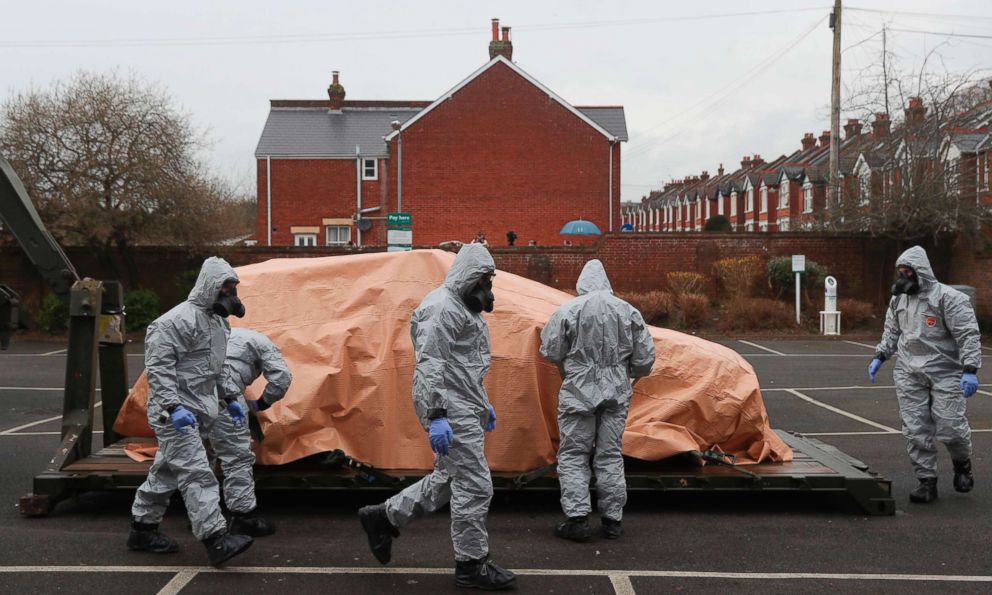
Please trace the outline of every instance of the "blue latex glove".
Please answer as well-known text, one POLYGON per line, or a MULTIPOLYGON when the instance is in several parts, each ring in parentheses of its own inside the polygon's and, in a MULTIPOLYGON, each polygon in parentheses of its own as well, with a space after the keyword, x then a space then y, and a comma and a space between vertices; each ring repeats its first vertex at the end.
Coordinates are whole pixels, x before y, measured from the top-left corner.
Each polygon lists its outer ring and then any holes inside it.
POLYGON ((448 455, 449 451, 449 447, 453 439, 453 432, 447 418, 438 418, 431 421, 429 433, 429 440, 432 450, 436 453, 443 455, 448 455))
POLYGON ((245 425, 247 421, 246 413, 238 401, 234 400, 227 404, 227 409, 234 423, 235 427, 241 427, 245 425))
POLYGON ((881 368, 883 361, 875 357, 871 362, 868 367, 868 373, 871 383, 874 384, 876 375, 878 371, 881 368))
POLYGON ((496 414, 494 408, 490 403, 489 410, 489 418, 487 422, 484 427, 484 432, 490 432, 494 430, 496 426, 496 414))
POLYGON ((187 433, 195 429, 196 423, 196 419, 195 415, 180 405, 174 409, 170 416, 170 420, 175 430, 183 433, 187 433))
POLYGON ((978 389, 978 379, 976 374, 964 373, 961 379, 960 386, 965 398, 968 398, 974 395, 978 389))

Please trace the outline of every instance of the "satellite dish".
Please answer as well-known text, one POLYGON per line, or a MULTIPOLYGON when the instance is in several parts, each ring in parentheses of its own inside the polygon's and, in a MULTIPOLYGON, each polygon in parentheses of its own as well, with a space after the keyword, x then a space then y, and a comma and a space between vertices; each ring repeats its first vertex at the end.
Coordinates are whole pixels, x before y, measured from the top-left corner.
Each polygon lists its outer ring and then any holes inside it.
POLYGON ((357 220, 357 226, 359 230, 364 232, 369 231, 372 227, 372 221, 367 219, 362 218, 357 220))

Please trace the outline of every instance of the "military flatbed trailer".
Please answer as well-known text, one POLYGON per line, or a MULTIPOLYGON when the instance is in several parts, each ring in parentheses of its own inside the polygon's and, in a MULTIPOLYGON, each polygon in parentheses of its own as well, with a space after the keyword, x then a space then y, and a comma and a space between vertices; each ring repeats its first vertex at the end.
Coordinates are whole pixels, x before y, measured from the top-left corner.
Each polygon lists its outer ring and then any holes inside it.
MULTIPOLYGON (((859 514, 892 515, 895 511, 890 482, 870 471, 865 464, 820 441, 797 434, 778 431, 795 453, 792 462, 736 465, 730 460, 713 453, 696 453, 655 463, 629 459, 626 464, 628 489, 634 491, 709 493, 775 493, 814 494, 830 496, 840 506, 859 514)), ((20 513, 25 516, 43 516, 49 514, 58 502, 89 491, 135 490, 145 479, 150 463, 133 461, 123 451, 126 442, 153 442, 148 439, 124 439, 93 454, 58 466, 52 466, 34 478, 34 491, 20 500, 20 513)), ((354 460, 338 450, 279 466, 255 466, 256 487, 260 491, 326 490, 397 490, 418 480, 425 471, 380 470, 354 460)), ((493 473, 495 490, 558 490, 557 476, 552 465, 529 473, 519 474, 493 473)))

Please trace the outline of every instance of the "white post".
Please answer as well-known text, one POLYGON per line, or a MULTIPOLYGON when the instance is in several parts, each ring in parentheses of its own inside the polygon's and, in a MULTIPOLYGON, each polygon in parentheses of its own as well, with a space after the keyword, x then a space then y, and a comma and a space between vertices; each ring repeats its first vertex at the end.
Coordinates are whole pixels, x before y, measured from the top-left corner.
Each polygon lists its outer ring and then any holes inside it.
POLYGON ((796 287, 795 300, 796 324, 798 325, 801 323, 800 318, 800 294, 801 274, 797 272, 796 274, 795 283, 796 287))

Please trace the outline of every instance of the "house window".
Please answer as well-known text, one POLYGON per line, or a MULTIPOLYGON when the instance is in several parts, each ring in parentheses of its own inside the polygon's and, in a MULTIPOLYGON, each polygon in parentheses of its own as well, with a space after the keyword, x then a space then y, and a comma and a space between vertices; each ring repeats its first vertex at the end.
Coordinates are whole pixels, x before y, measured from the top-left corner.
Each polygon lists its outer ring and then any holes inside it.
POLYGON ((299 247, 315 247, 317 244, 317 234, 311 233, 298 233, 294 235, 294 246, 299 247))
POLYGON ((753 192, 753 188, 747 190, 745 212, 752 212, 754 207, 753 192))
POLYGON ((362 159, 362 180, 377 180, 378 176, 377 159, 362 159))
POLYGON ((804 200, 803 205, 803 213, 811 213, 813 209, 813 189, 812 184, 805 184, 803 192, 804 200))
POLYGON ((737 216, 737 205, 738 193, 734 191, 731 195, 730 208, 730 212, 731 216, 737 216))
POLYGON ((862 174, 859 179, 859 187, 860 205, 867 205, 869 202, 871 190, 871 181, 870 174, 862 174))
POLYGON ((760 212, 763 213, 767 212, 768 206, 768 188, 764 186, 761 190, 761 197, 760 212))
POLYGON ((983 158, 984 167, 984 171, 983 180, 981 185, 983 189, 988 189, 990 182, 989 175, 990 177, 990 157, 987 151, 983 158))
POLYGON ((789 180, 783 180, 780 186, 779 195, 779 208, 789 208, 789 180))
POLYGON ((718 194, 717 211, 717 215, 724 215, 724 206, 725 198, 721 193, 719 196, 718 194))
POLYGON ((347 245, 351 239, 351 226, 326 226, 326 244, 329 246, 334 246, 347 245))
POLYGON ((779 231, 784 232, 788 232, 789 230, 789 222, 790 224, 789 218, 784 218, 780 220, 779 225, 779 231))
POLYGON ((709 219, 711 215, 711 207, 710 200, 706 198, 706 218, 709 219))

